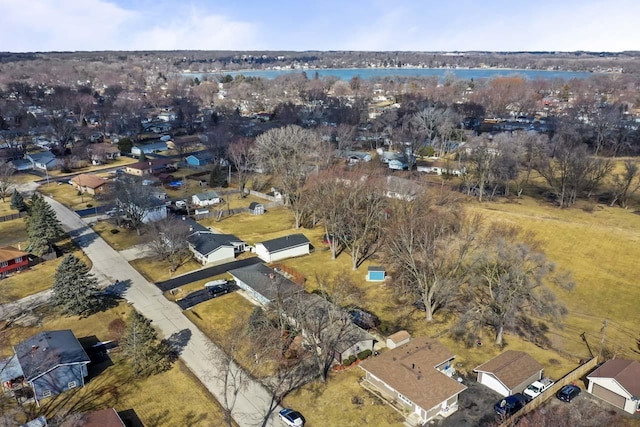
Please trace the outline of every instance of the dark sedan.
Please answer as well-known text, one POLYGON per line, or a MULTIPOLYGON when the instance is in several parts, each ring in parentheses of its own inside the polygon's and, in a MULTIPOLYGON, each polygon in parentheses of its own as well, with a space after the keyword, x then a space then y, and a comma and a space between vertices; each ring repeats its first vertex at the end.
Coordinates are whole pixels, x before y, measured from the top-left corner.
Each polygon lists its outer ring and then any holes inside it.
POLYGON ((560 400, 567 402, 570 402, 581 393, 581 389, 577 386, 573 385, 565 385, 556 393, 556 397, 560 400))

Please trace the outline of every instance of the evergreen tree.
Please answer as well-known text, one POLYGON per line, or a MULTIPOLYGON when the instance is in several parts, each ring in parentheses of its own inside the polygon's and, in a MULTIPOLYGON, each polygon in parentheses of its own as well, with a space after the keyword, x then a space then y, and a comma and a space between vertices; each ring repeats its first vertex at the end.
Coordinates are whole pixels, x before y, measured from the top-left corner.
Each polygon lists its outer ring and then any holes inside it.
POLYGON ((141 151, 139 158, 140 163, 141 162, 146 160, 146 155, 144 151, 141 151))
POLYGON ((162 343, 159 342, 157 332, 151 325, 151 321, 136 311, 134 310, 128 315, 126 330, 120 342, 120 346, 122 353, 129 361, 133 371, 136 376, 146 376, 163 369, 164 365, 166 352, 162 351, 162 343))
POLYGON ((41 256, 51 252, 53 243, 59 241, 65 234, 53 208, 47 203, 41 195, 35 192, 31 199, 31 204, 29 207, 29 214, 26 219, 26 229, 29 240, 27 250, 36 255, 41 256))
POLYGON ((56 271, 54 281, 52 303, 56 307, 65 315, 87 315, 93 313, 100 305, 101 300, 95 277, 89 273, 89 269, 85 263, 73 255, 70 254, 65 256, 56 271))
POLYGON ((20 212, 29 210, 28 209, 28 207, 22 195, 15 188, 11 199, 11 208, 14 209, 18 210, 20 212))

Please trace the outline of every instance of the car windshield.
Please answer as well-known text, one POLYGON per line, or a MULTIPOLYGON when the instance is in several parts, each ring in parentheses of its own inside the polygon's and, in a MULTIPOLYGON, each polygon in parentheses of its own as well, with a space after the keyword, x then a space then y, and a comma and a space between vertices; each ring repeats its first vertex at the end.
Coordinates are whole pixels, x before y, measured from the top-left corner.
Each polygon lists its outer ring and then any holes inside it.
POLYGON ((539 393, 539 388, 533 385, 530 385, 527 389, 537 393, 538 391, 539 393))

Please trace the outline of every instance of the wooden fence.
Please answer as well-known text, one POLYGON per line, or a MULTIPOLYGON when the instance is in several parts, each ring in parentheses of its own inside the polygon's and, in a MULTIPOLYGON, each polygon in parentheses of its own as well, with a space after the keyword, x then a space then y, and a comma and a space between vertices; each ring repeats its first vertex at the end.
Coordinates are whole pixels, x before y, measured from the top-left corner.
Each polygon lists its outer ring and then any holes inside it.
POLYGON ((27 212, 23 211, 18 213, 2 216, 0 216, 0 222, 12 221, 10 220, 12 220, 21 218, 27 215, 27 212))
POLYGON ((581 365, 554 383, 553 386, 546 390, 540 395, 524 406, 524 408, 517 412, 498 427, 507 427, 514 426, 517 420, 541 406, 548 399, 553 397, 564 385, 571 384, 587 375, 590 372, 596 367, 599 361, 598 357, 595 357, 581 365))

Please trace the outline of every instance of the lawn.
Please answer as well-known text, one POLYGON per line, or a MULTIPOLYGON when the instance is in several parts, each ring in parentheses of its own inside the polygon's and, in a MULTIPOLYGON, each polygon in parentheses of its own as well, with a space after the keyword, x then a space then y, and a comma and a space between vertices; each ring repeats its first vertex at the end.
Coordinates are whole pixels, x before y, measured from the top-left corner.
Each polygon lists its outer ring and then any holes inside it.
POLYGON ((83 168, 75 169, 69 173, 63 172, 60 170, 49 171, 49 176, 57 178, 80 173, 90 173, 100 171, 107 169, 118 167, 122 167, 129 164, 135 163, 139 160, 130 158, 125 156, 121 156, 116 159, 105 164, 95 166, 91 165, 83 168))
POLYGON ((365 374, 359 367, 354 366, 349 369, 331 374, 326 385, 319 382, 311 383, 293 392, 284 399, 283 406, 293 408, 303 414, 309 427, 324 426, 356 427, 363 426, 403 426, 404 418, 395 410, 359 385, 359 379, 365 374))
POLYGON ((186 273, 202 268, 202 265, 198 263, 192 258, 178 268, 175 272, 171 272, 169 263, 150 257, 130 261, 131 265, 148 280, 153 283, 161 282, 186 273))
POLYGON ((150 237, 148 234, 143 233, 142 235, 138 236, 135 229, 129 229, 118 227, 113 224, 109 221, 98 221, 92 226, 93 230, 97 233, 114 249, 118 251, 130 248, 136 245, 148 242, 150 237), (113 233, 112 230, 117 230, 117 233, 113 233))
MULTIPOLYGON (((119 360, 119 355, 115 352, 111 354, 112 364, 107 362, 89 368, 90 374, 97 369, 102 370, 98 375, 90 379, 86 386, 44 401, 41 409, 42 413, 51 416, 55 407, 59 411, 58 405, 78 411, 88 411, 111 407, 119 411, 133 409, 145 426, 175 425, 206 426, 223 424, 222 410, 217 402, 183 364, 179 361, 168 371, 146 378, 139 379, 132 377, 126 368, 126 364, 119 360)), ((124 319, 130 310, 129 306, 123 303, 116 307, 86 318, 70 317, 61 317, 45 310, 40 311, 42 325, 33 327, 13 327, 7 330, 10 336, 10 342, 15 343, 43 330, 71 329, 78 338, 89 337, 105 340, 114 338, 107 325, 116 318, 124 319)), ((11 348, 2 349, 3 355, 10 354, 11 348)))
POLYGON ((40 186, 38 191, 44 195, 51 197, 69 208, 73 210, 78 210, 93 207, 100 206, 103 202, 95 200, 90 194, 86 193, 79 195, 77 190, 71 185, 65 183, 61 184, 55 183, 45 184, 40 186))
MULTIPOLYGON (((63 256, 53 260, 45 261, 30 268, 2 280, 0 284, 3 290, 0 294, 0 303, 4 303, 17 300, 53 287, 55 272, 58 266, 64 257, 63 256)), ((66 254, 71 253, 86 263, 89 268, 91 268, 91 263, 81 250, 74 245, 70 239, 65 239, 56 244, 66 254)))
POLYGON ((28 240, 24 220, 24 218, 21 218, 3 222, 0 222, 0 246, 4 246, 11 245, 17 247, 19 243, 24 243, 28 240))
POLYGON ((0 198, 0 217, 13 214, 17 214, 19 212, 15 209, 11 208, 11 196, 7 196, 9 197, 6 197, 4 203, 0 198))
POLYGON ((212 218, 207 219, 200 221, 204 226, 211 227, 223 233, 235 235, 250 244, 296 232, 307 232, 303 229, 297 230, 293 228, 294 224, 294 220, 290 211, 284 207, 279 207, 268 210, 264 215, 251 215, 248 213, 244 213, 225 218, 218 222, 212 218))

